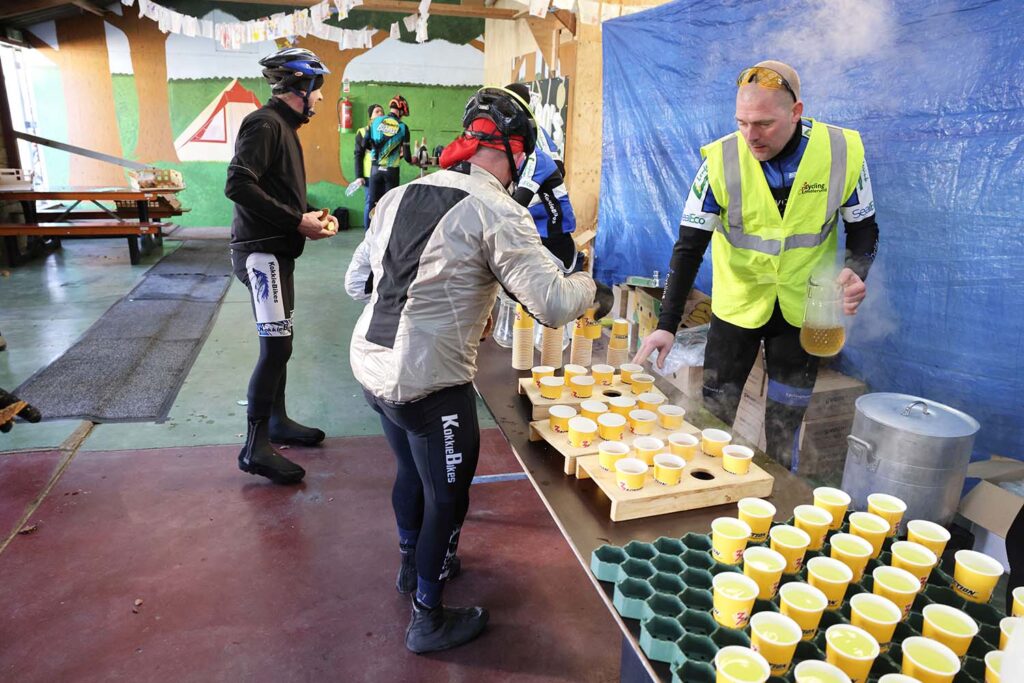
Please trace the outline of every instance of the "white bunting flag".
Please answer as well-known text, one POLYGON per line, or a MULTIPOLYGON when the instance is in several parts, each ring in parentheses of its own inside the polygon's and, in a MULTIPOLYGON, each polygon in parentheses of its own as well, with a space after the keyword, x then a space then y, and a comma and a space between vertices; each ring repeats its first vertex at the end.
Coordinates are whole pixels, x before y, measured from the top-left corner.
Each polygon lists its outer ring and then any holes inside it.
POLYGON ((390 29, 390 39, 400 39, 401 35, 400 27, 398 22, 392 22, 390 29))

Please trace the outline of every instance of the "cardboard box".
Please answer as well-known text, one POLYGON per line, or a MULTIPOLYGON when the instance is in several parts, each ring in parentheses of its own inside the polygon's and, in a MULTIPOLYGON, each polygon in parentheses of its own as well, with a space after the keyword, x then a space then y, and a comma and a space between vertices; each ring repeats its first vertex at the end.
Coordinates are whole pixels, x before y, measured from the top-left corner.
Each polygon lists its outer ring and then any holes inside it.
POLYGON ((967 477, 982 479, 961 501, 959 511, 962 516, 974 523, 1005 539, 1010 526, 1024 504, 1024 498, 1005 488, 998 485, 1002 482, 1017 481, 1024 479, 1024 462, 1009 458, 994 456, 989 460, 974 462, 968 466, 967 477))
POLYGON ((841 476, 844 468, 848 449, 847 438, 851 431, 853 418, 852 414, 822 420, 804 421, 794 442, 794 451, 791 466, 792 471, 802 476, 841 476))
POLYGON ((855 411, 855 400, 868 391, 864 383, 836 371, 828 369, 821 369, 818 373, 812 396, 804 418, 808 422, 844 416, 852 416, 855 411))

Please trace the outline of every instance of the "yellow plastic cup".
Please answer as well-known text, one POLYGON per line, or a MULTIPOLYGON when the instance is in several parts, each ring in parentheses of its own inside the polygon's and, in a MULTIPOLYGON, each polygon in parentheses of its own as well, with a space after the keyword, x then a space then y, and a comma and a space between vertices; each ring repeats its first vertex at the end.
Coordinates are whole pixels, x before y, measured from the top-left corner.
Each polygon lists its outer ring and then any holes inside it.
POLYGON ((796 648, 802 637, 802 631, 798 624, 787 616, 769 611, 763 611, 750 617, 751 641, 751 648, 762 655, 769 664, 773 676, 783 676, 789 671, 796 648))
POLYGON ((810 538, 808 550, 820 550, 824 544, 824 540, 833 522, 833 517, 826 509, 812 505, 798 505, 794 510, 794 525, 807 533, 810 538))
POLYGON ((565 386, 565 380, 561 377, 542 377, 540 380, 540 392, 543 398, 551 400, 556 400, 560 398, 565 386))
POLYGON ((701 432, 702 440, 702 449, 705 454, 712 457, 721 457, 723 448, 730 443, 732 438, 730 434, 724 431, 716 429, 705 429, 701 432))
POLYGON ((632 446, 635 452, 635 457, 642 460, 650 466, 654 466, 654 456, 664 451, 664 442, 660 439, 650 436, 641 436, 633 440, 632 446))
POLYGON ((920 683, 918 679, 898 673, 892 673, 884 675, 878 679, 878 683, 920 683))
POLYGON ((820 660, 805 660, 797 665, 794 669, 794 678, 797 683, 851 683, 849 676, 836 666, 820 660))
POLYGON ((616 479, 620 488, 625 491, 636 491, 642 489, 644 485, 648 470, 647 464, 643 461, 635 458, 626 457, 618 459, 615 463, 616 479))
POLYGON ((874 549, 870 542, 859 536, 846 533, 837 533, 830 538, 830 556, 841 561, 853 571, 853 582, 859 582, 863 575, 867 563, 872 556, 874 549))
POLYGON ((780 607, 781 613, 791 618, 799 624, 803 632, 803 640, 810 640, 815 637, 822 615, 828 604, 827 597, 818 589, 803 582, 791 582, 783 585, 779 589, 780 607))
POLYGON ((543 377, 553 376, 555 369, 551 366, 538 365, 533 367, 531 370, 531 374, 535 385, 539 388, 540 386, 540 379, 543 377))
POLYGON ((605 386, 611 386, 614 381, 614 367, 606 364, 596 364, 591 367, 591 373, 598 385, 605 386))
POLYGON ((714 664, 716 671, 716 683, 765 683, 771 674, 770 666, 763 656, 749 648, 740 646, 727 646, 717 652, 714 659, 714 664))
POLYGON ((734 572, 724 572, 714 576, 712 581, 713 603, 712 615, 718 623, 729 628, 742 629, 746 628, 750 618, 752 608, 758 592, 757 584, 750 578, 734 572))
MULTIPOLYGON (((1024 618, 1009 616, 1000 620, 999 625, 1000 634, 999 645, 999 650, 1006 650, 1011 633, 1018 628, 1023 628, 1024 618)), ((951 646, 949 646, 956 651, 958 650, 951 646)))
POLYGON ((781 577, 786 565, 786 559, 776 551, 760 546, 752 546, 743 551, 743 566, 744 574, 756 582, 758 586, 758 599, 767 600, 773 599, 778 590, 781 577))
POLYGON ((693 434, 679 432, 668 435, 669 448, 672 454, 682 457, 688 461, 692 460, 696 455, 699 444, 699 439, 693 434))
POLYGON ((769 530, 770 548, 775 550, 784 556, 788 562, 784 573, 793 574, 800 572, 803 567, 804 557, 810 541, 810 537, 806 532, 790 525, 776 525, 769 530))
POLYGON ((932 551, 936 556, 941 558, 947 544, 951 537, 950 532, 945 528, 933 522, 926 520, 912 520, 907 523, 908 535, 907 540, 922 545, 932 551))
POLYGON ((643 366, 638 364, 627 363, 620 365, 620 374, 622 382, 626 384, 631 384, 633 374, 639 374, 643 373, 643 366))
POLYGON ((626 418, 618 413, 609 412, 599 415, 596 421, 598 425, 599 435, 602 439, 613 441, 619 441, 623 439, 627 422, 626 418))
POLYGON ((1024 586, 1013 589, 1012 594, 1012 608, 1011 615, 1017 617, 1017 616, 1024 617, 1024 586))
POLYGON ((580 415, 589 419, 596 421, 599 416, 608 412, 609 412, 609 408, 604 402, 596 400, 585 400, 580 403, 580 415))
POLYGON ((806 565, 808 570, 808 583, 822 591, 828 599, 828 609, 833 610, 838 609, 844 599, 848 587, 853 577, 852 571, 847 565, 836 559, 825 557, 815 557, 807 561, 806 565))
POLYGON ((681 457, 665 453, 661 453, 654 456, 654 477, 657 482, 664 485, 672 486, 680 483, 683 470, 685 466, 685 460, 681 457))
POLYGON ((657 418, 656 414, 646 410, 636 409, 630 411, 628 419, 631 432, 637 435, 649 435, 653 433, 657 418))
POLYGON ((554 432, 567 434, 569 429, 569 420, 577 416, 577 412, 573 407, 562 405, 554 405, 549 408, 549 426, 554 432))
POLYGON ((635 395, 641 395, 649 392, 653 389, 654 383, 654 378, 652 375, 640 373, 633 373, 630 380, 631 392, 635 395))
POLYGON ((619 441, 603 441, 598 445, 599 464, 601 468, 607 471, 615 471, 615 463, 620 459, 627 457, 630 453, 630 449, 628 445, 619 441))
POLYGON ((950 648, 939 642, 923 637, 914 636, 904 640, 901 646, 902 652, 902 673, 916 678, 923 683, 951 683, 961 668, 960 660, 950 648))
POLYGON ((628 418, 630 412, 636 408, 636 402, 633 398, 625 396, 621 396, 619 397, 611 397, 608 402, 611 412, 616 413, 628 418))
POLYGON ((1000 683, 1002 666, 1005 658, 1005 652, 994 650, 987 653, 984 658, 985 666, 985 683, 1000 683))
POLYGON ((906 541, 897 541, 891 545, 892 566, 904 569, 917 577, 923 590, 932 571, 938 562, 938 558, 930 549, 917 543, 906 541))
POLYGON ((587 376, 573 376, 570 380, 570 387, 573 398, 581 398, 588 399, 592 397, 595 381, 593 377, 587 376))
POLYGON ((935 603, 925 606, 922 611, 923 617, 922 635, 942 643, 951 649, 960 658, 964 657, 973 639, 978 632, 979 628, 976 622, 970 616, 958 609, 949 606, 935 603))
POLYGON ((844 671, 850 678, 852 683, 864 683, 867 679, 871 668, 880 651, 878 644, 870 634, 861 628, 847 624, 837 624, 828 628, 825 633, 826 643, 826 660, 844 671))
POLYGON ((528 314, 521 304, 516 304, 515 315, 513 325, 514 329, 532 329, 534 326, 534 319, 530 316, 528 314))
POLYGON ((638 408, 651 411, 656 413, 659 406, 663 405, 667 399, 662 395, 655 392, 647 392, 640 394, 637 398, 637 402, 638 408))
POLYGON ((819 487, 814 489, 813 494, 814 505, 822 508, 828 511, 833 517, 833 521, 830 527, 831 530, 836 530, 840 528, 844 520, 846 513, 851 501, 850 496, 845 492, 839 489, 830 487, 819 487))
POLYGON ((750 538, 751 532, 750 527, 744 522, 736 518, 726 517, 722 517, 714 519, 711 525, 712 557, 717 561, 731 565, 738 564, 742 559, 743 552, 750 538))
POLYGON ((749 471, 754 453, 752 449, 741 445, 731 444, 726 446, 722 449, 723 469, 727 472, 738 475, 746 475, 749 471))
POLYGON ((584 366, 576 364, 566 364, 564 367, 563 374, 566 384, 570 386, 572 377, 583 376, 587 376, 587 370, 584 366))
POLYGON ((850 599, 851 613, 851 623, 871 634, 879 644, 880 649, 883 653, 888 651, 896 628, 903 617, 903 613, 898 606, 888 599, 878 595, 867 593, 862 593, 854 596, 850 599))
POLYGON ((570 445, 574 448, 587 448, 594 444, 597 438, 597 426, 595 422, 587 418, 579 417, 574 417, 569 420, 568 438, 570 445))
POLYGON ((885 519, 872 513, 864 512, 854 512, 849 516, 850 526, 850 532, 867 540, 872 546, 872 553, 871 558, 875 558, 880 554, 883 543, 889 533, 891 527, 885 519))
POLYGON ((657 413, 659 426, 669 431, 674 431, 682 428, 686 411, 682 407, 666 404, 658 406, 655 412, 657 413))
POLYGON ((955 564, 952 588, 968 601, 979 603, 987 603, 990 599, 996 584, 1003 573, 1003 567, 998 561, 985 554, 970 550, 960 550, 955 553, 955 564))
POLYGON ((882 566, 875 569, 872 573, 873 583, 873 593, 889 599, 901 609, 904 619, 908 616, 915 598, 922 588, 916 577, 905 570, 889 566, 882 566))
POLYGON ((890 525, 891 529, 888 536, 896 536, 901 522, 906 510, 906 503, 900 499, 891 495, 879 493, 874 493, 867 496, 868 506, 868 512, 879 516, 886 520, 890 525))
POLYGON ((768 537, 768 533, 776 513, 776 507, 769 502, 759 498, 748 497, 738 500, 738 517, 749 525, 751 529, 751 543, 763 543, 768 537))

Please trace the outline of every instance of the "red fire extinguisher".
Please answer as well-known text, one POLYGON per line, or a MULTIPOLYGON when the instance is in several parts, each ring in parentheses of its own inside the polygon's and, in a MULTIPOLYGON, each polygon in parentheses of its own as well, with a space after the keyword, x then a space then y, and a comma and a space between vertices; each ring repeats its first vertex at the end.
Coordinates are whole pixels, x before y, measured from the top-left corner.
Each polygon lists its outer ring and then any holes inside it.
POLYGON ((352 109, 353 103, 347 96, 338 100, 337 108, 339 131, 345 133, 351 132, 353 119, 352 114, 352 109))

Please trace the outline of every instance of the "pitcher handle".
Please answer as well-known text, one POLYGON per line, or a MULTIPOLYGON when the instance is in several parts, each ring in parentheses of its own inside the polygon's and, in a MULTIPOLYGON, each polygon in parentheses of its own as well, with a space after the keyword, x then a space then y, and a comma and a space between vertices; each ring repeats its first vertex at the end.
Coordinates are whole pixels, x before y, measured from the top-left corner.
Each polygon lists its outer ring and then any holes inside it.
POLYGON ((931 414, 926 403, 920 400, 917 400, 907 405, 907 407, 900 413, 904 416, 909 416, 915 407, 921 407, 923 415, 929 415, 931 414))

